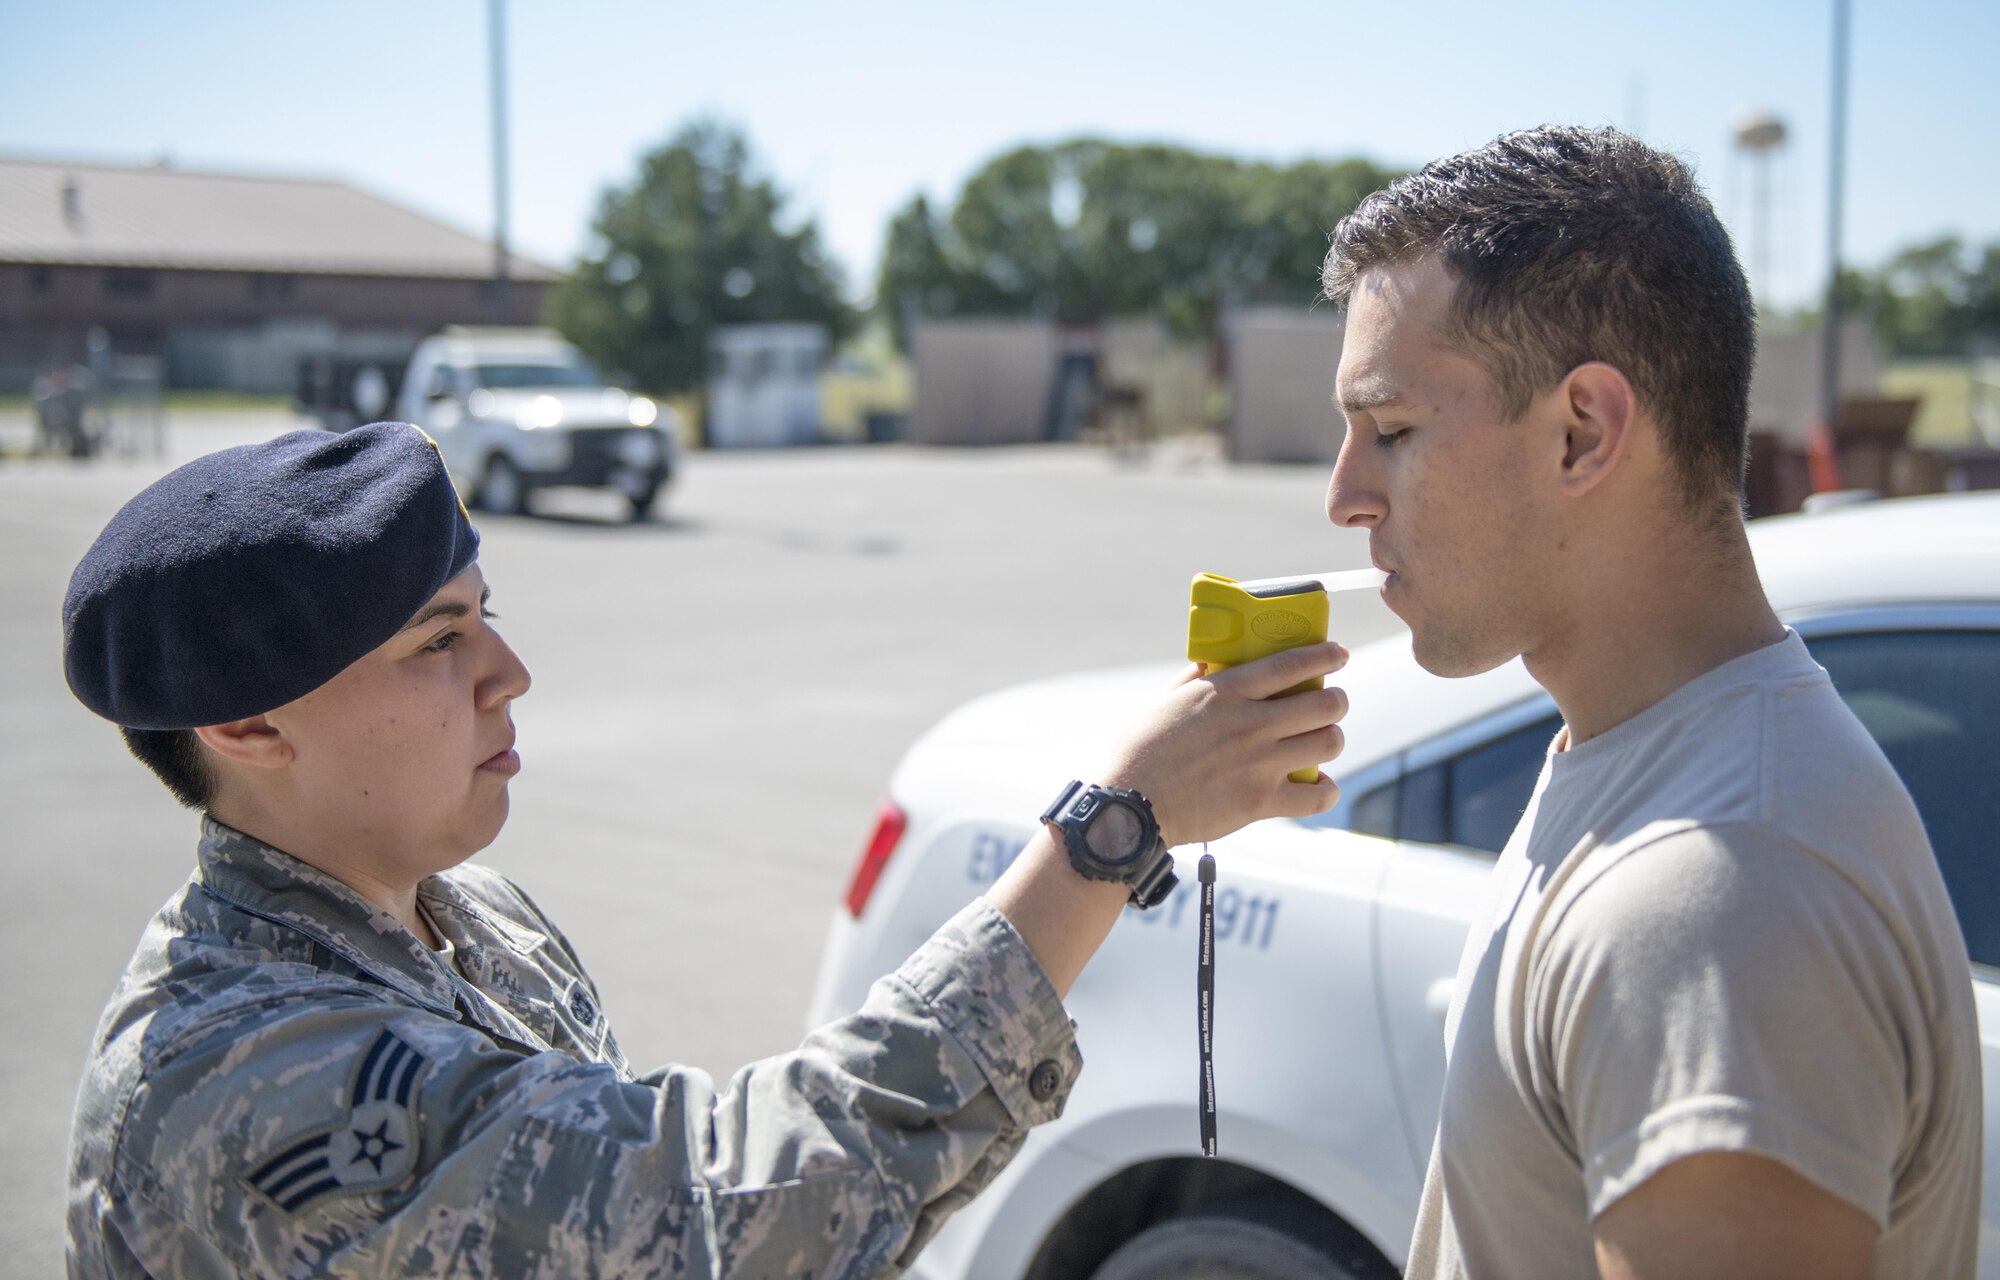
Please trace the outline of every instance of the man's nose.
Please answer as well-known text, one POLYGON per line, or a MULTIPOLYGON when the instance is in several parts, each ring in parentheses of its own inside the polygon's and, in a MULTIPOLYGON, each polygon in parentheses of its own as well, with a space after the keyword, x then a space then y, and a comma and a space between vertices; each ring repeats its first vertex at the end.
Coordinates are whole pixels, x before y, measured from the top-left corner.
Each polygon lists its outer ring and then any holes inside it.
POLYGON ((1386 498, 1376 468, 1370 465, 1366 432, 1349 427, 1329 481, 1326 503, 1330 520, 1338 527, 1373 528, 1386 514, 1386 498))

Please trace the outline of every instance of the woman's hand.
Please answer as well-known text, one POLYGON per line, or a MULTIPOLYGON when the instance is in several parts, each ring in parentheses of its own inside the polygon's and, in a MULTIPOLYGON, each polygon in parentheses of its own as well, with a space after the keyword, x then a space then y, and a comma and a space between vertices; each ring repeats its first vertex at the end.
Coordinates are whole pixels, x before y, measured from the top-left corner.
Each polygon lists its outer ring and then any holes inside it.
POLYGON ((1322 773, 1312 784, 1290 781, 1288 773, 1316 767, 1338 756, 1345 742, 1339 723, 1349 709, 1347 695, 1338 686, 1286 696, 1284 690, 1340 670, 1349 654, 1335 641, 1287 650, 1210 675, 1191 665, 1149 719, 1129 739, 1097 783, 1140 791, 1149 800, 1167 845, 1176 846, 1220 838, 1255 820, 1277 816, 1302 817, 1327 811, 1338 800, 1339 788, 1322 773))

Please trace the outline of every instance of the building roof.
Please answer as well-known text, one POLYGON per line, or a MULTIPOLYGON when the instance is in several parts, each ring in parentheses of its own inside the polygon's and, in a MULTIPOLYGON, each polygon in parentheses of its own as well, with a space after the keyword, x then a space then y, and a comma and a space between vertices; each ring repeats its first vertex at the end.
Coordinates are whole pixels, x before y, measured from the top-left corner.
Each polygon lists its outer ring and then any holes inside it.
MULTIPOLYGON (((333 180, 184 170, 164 165, 125 166, 0 156, 0 262, 448 278, 487 278, 494 272, 492 243, 345 183, 333 180)), ((553 281, 561 272, 515 253, 511 258, 511 276, 525 281, 553 281)))

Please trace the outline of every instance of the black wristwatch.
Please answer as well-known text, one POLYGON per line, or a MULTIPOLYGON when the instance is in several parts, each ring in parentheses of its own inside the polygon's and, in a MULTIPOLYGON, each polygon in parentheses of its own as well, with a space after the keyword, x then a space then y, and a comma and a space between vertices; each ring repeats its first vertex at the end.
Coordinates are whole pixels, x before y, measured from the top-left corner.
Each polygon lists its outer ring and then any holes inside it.
POLYGON ((1041 821, 1057 828, 1074 868, 1086 878, 1123 883, 1130 887, 1132 904, 1146 910, 1164 901, 1177 884, 1173 861, 1162 839, 1149 802, 1140 792, 1071 782, 1041 815, 1041 821))

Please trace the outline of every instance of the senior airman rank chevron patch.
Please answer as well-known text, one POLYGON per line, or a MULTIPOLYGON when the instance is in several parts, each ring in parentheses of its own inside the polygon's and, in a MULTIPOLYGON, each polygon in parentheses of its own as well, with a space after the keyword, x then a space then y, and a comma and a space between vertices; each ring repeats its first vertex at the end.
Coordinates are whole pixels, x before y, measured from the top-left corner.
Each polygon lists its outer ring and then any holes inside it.
POLYGON ((347 1112, 341 1122, 292 1141, 242 1179, 245 1185, 287 1213, 297 1214, 320 1199, 336 1194, 356 1194, 387 1188, 408 1178, 417 1164, 418 1135, 412 1103, 427 1057, 389 1030, 380 1032, 360 1059, 350 1091, 347 1112))

